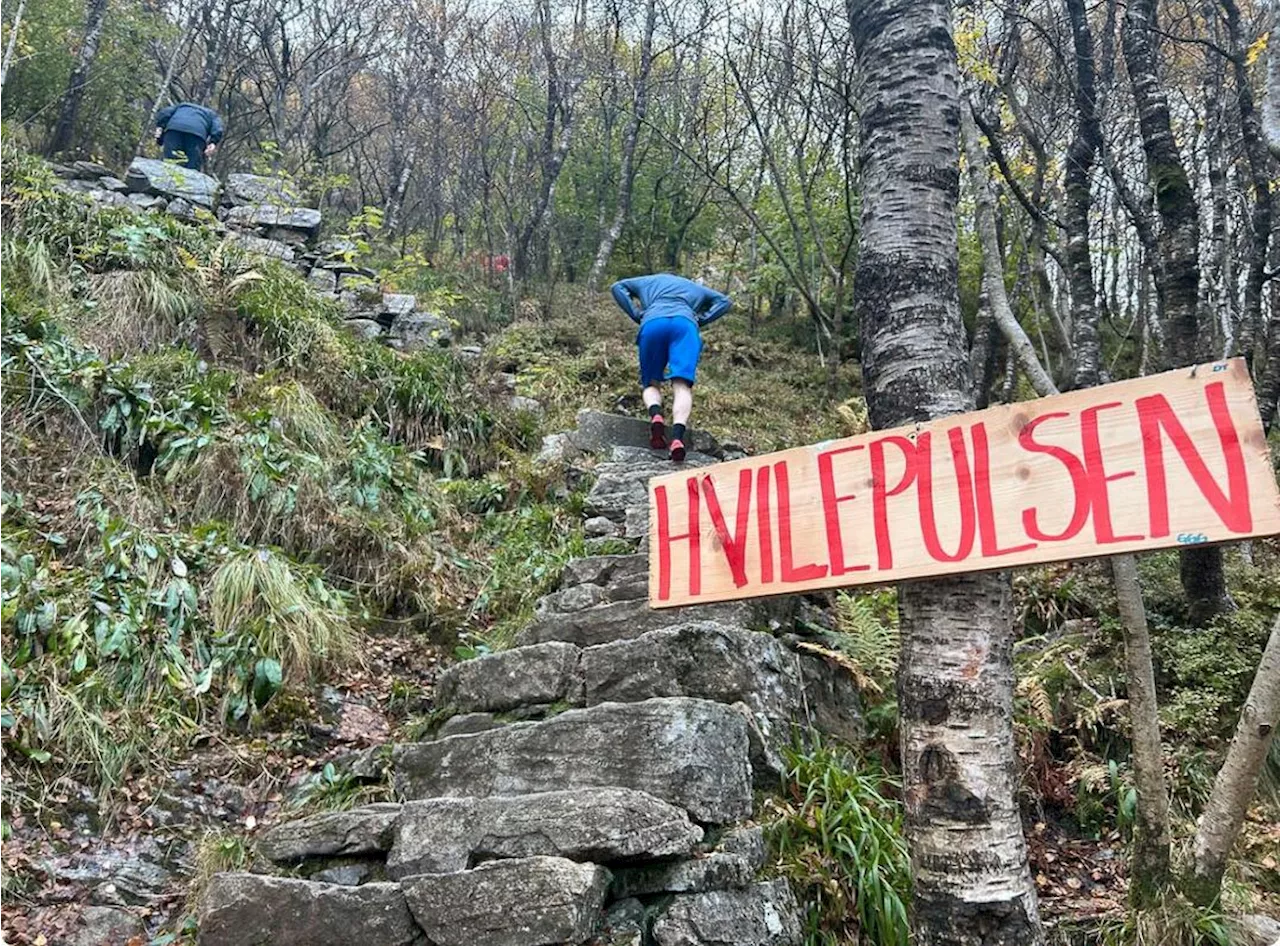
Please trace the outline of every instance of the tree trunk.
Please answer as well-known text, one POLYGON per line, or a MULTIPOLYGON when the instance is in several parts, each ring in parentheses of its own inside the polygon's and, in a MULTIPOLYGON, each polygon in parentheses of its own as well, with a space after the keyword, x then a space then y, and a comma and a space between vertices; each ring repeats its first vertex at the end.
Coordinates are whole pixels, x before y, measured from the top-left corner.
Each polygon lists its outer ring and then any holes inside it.
MULTIPOLYGON (((1262 132, 1268 148, 1275 159, 1280 161, 1280 42, 1269 42, 1267 50, 1267 64, 1262 111, 1262 132)), ((1273 40, 1277 28, 1280 24, 1280 0, 1271 0, 1270 22, 1273 40)))
MULTIPOLYGON (((987 574, 901 585, 900 602, 903 643, 898 684, 907 833, 915 884, 913 940, 921 946, 1025 946, 1044 942, 1015 796, 1015 751, 1012 728, 1012 609, 1008 574, 987 574)), ((959 305, 955 207, 959 188, 957 140, 960 100, 948 4, 943 0, 853 0, 849 10, 865 83, 860 143, 864 193, 854 299, 862 324, 864 383, 874 426, 882 428, 949 415, 972 408, 971 388, 959 305)))
POLYGON ((1138 800, 1131 870, 1130 896, 1133 904, 1145 907, 1155 903, 1169 876, 1171 835, 1168 797, 1163 768, 1163 752, 1159 727, 1150 635, 1137 572, 1136 558, 1131 555, 1117 555, 1110 559, 1125 640, 1126 685, 1132 731, 1132 756, 1138 800))
POLYGON ((13 21, 10 25, 10 34, 0 66, 0 89, 2 89, 11 66, 16 46, 17 37, 20 31, 26 0, 20 0, 13 21))
POLYGON ((1072 321, 1073 387, 1082 387, 1101 377, 1101 353, 1089 237, 1089 211, 1092 203, 1091 179, 1094 162, 1102 142, 1101 129, 1097 113, 1093 41, 1083 0, 1066 0, 1071 23, 1076 69, 1075 95, 1076 117, 1075 133, 1068 150, 1065 172, 1064 226, 1066 238, 1065 252, 1074 313, 1072 321))
POLYGON ((1261 768, 1266 758, 1277 726, 1280 722, 1280 620, 1279 616, 1272 627, 1267 645, 1239 719, 1236 732, 1205 809, 1200 819, 1194 843, 1192 869, 1185 883, 1188 895, 1194 902, 1204 905, 1212 904, 1218 897, 1227 860, 1238 836, 1248 807, 1254 798, 1261 768))
POLYGON ((647 0, 645 10, 645 23, 641 46, 639 67, 634 87, 632 119, 627 126, 623 143, 617 205, 612 222, 603 234, 588 279, 588 289, 597 290, 604 271, 629 216, 635 173, 634 158, 639 132, 647 113, 649 74, 651 70, 653 39, 656 22, 656 0, 647 0))
POLYGON ((102 37, 109 0, 88 0, 86 24, 80 48, 57 119, 46 150, 50 156, 66 150, 71 146, 80 108, 102 37))
POLYGON ((1037 393, 1043 396, 1053 392, 1054 383, 1037 357, 1034 346, 1018 321, 1010 306, 1004 282, 1003 259, 996 229, 995 202, 987 172, 988 162, 978 139, 978 134, 968 109, 962 105, 961 121, 966 163, 975 200, 975 222, 982 249, 983 264, 982 287, 990 303, 995 321, 1008 342, 1011 353, 1037 393))
MULTIPOLYGON (((1200 328, 1199 295, 1199 224, 1195 196, 1173 134, 1168 98, 1158 79, 1156 0, 1130 0, 1126 8, 1123 47, 1137 109, 1148 177, 1156 196, 1156 208, 1162 224, 1157 239, 1156 288, 1165 329, 1164 367, 1179 367, 1197 363, 1206 356, 1200 328)), ((1198 624, 1234 606, 1226 592, 1221 548, 1215 547, 1181 549, 1183 587, 1192 621, 1198 624)))

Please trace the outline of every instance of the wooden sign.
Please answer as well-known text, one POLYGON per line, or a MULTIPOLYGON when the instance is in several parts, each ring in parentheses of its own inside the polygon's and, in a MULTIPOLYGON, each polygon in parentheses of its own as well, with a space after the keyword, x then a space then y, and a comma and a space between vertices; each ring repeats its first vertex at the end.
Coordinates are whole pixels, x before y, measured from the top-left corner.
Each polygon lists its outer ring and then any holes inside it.
POLYGON ((662 608, 816 589, 887 582, 1280 533, 1280 497, 1245 362, 1235 359, 816 445, 656 477, 649 482, 650 605, 662 608))

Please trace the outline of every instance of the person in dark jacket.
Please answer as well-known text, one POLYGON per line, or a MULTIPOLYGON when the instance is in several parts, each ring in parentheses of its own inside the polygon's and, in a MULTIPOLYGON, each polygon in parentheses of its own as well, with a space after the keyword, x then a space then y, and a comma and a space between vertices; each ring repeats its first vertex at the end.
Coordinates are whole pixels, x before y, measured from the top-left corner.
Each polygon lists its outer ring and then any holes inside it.
POLYGON ((686 454, 686 428, 692 408, 692 390, 702 346, 700 330, 728 312, 733 304, 728 297, 689 279, 671 274, 662 273, 620 280, 611 287, 613 298, 626 315, 640 326, 637 338, 642 394, 650 419, 651 447, 661 450, 667 446, 660 385, 666 375, 670 377, 673 390, 673 421, 670 457, 675 462, 684 461, 686 454))
POLYGON ((164 159, 180 159, 185 167, 198 171, 202 170, 205 156, 213 153, 223 136, 223 123, 216 113, 204 106, 188 102, 182 102, 163 109, 156 116, 156 142, 164 147, 164 159))

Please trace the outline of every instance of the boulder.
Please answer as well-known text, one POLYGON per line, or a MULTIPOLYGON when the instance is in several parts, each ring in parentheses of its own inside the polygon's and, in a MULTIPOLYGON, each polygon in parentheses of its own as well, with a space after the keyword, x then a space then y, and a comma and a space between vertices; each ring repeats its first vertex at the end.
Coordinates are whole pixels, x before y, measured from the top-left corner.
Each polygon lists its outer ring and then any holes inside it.
POLYGON ((428 312, 417 311, 395 318, 388 342, 393 347, 407 352, 448 346, 452 340, 452 329, 447 319, 428 312))
POLYGON ((73 167, 77 176, 83 179, 99 179, 112 176, 112 170, 99 163, 83 160, 78 160, 73 162, 73 167))
POLYGON ((767 859, 767 849, 762 826, 750 825, 731 829, 723 834, 716 845, 715 851, 741 856, 750 864, 753 871, 758 871, 765 866, 767 859))
POLYGON ((178 198, 209 209, 215 205, 220 183, 214 178, 197 171, 185 168, 173 163, 161 160, 136 157, 125 174, 125 183, 130 191, 162 196, 168 199, 178 198))
POLYGON ((561 583, 564 588, 579 585, 597 585, 607 589, 609 600, 634 600, 648 597, 649 562, 646 554, 589 556, 572 560, 566 565, 561 577, 561 583))
POLYGON ((713 853, 699 858, 649 866, 622 868, 615 871, 611 895, 617 898, 634 897, 665 893, 688 893, 741 888, 751 884, 756 872, 746 858, 735 854, 713 853))
POLYGON ((69 946, 102 946, 106 944, 126 944, 132 941, 144 942, 148 939, 145 926, 139 918, 124 910, 115 907, 87 906, 80 915, 80 926, 70 935, 69 946))
MULTIPOLYGON (((576 417, 576 429, 569 433, 574 445, 584 452, 595 453, 606 453, 618 446, 640 448, 649 454, 649 423, 645 419, 587 409, 583 409, 576 417)), ((715 457, 721 451, 715 439, 707 432, 695 429, 689 432, 687 443, 691 450, 715 457)))
POLYGON ((543 644, 503 651, 454 664, 441 674, 436 685, 436 701, 438 705, 451 707, 460 712, 498 712, 520 706, 568 701, 578 706, 582 702, 577 667, 580 650, 573 645, 561 642, 548 642, 543 644))
POLYGON ((462 735, 485 731, 503 725, 503 721, 498 719, 493 713, 466 713, 454 716, 444 722, 436 734, 437 738, 444 738, 455 735, 462 735))
POLYGON ((653 940, 657 946, 797 946, 802 942, 799 911, 795 898, 786 880, 779 879, 739 889, 677 895, 666 910, 654 923, 653 940))
POLYGON ((128 199, 131 205, 142 211, 162 211, 166 209, 168 202, 162 197, 136 192, 128 195, 128 199))
POLYGON ((395 759, 396 787, 406 799, 527 794, 565 789, 612 786, 638 789, 685 808, 697 821, 722 824, 742 819, 752 808, 748 729, 746 720, 733 708, 701 700, 670 698, 631 704, 603 704, 587 709, 571 710, 538 722, 511 724, 493 730, 398 747, 395 759))
POLYGON ((396 826, 387 864, 388 875, 395 879, 421 873, 445 873, 461 870, 478 861, 545 855, 599 863, 651 860, 688 854, 702 837, 702 829, 691 823, 684 811, 643 792, 611 787, 484 798, 439 798, 407 803, 396 826))
POLYGON ((343 325, 345 330, 356 337, 366 341, 375 340, 381 336, 383 331, 382 326, 375 320, 356 318, 344 320, 343 325))
POLYGON ((602 516, 587 518, 583 525, 584 534, 589 537, 612 537, 618 534, 618 525, 611 520, 602 516))
POLYGON ((133 206, 124 194, 99 187, 95 187, 87 192, 87 196, 95 202, 108 207, 132 208, 133 206))
POLYGON ((1280 942, 1280 922, 1264 915, 1259 914, 1243 915, 1231 923, 1235 928, 1240 946, 1278 946, 1280 942))
POLYGON ((806 675, 802 665, 822 658, 796 654, 771 635, 711 621, 694 621, 583 650, 580 665, 586 704, 639 701, 654 697, 685 696, 727 703, 744 703, 753 713, 770 721, 773 737, 789 744, 791 723, 814 726, 847 742, 861 737, 858 695, 851 679, 850 693, 838 688, 821 667, 806 675), (847 705, 824 706, 832 699, 852 701, 847 705), (815 679, 813 687, 806 687, 807 675, 815 679))
MULTIPOLYGON (((663 453, 632 447, 616 447, 611 454, 611 460, 596 467, 597 478, 586 499, 585 508, 588 515, 602 515, 619 522, 623 520, 628 509, 633 508, 647 511, 649 502, 648 481, 655 476, 671 473, 675 468, 663 453)), ((692 469, 710 466, 718 462, 713 457, 690 451, 680 469, 692 469)))
POLYGON ((393 829, 401 811, 401 805, 393 803, 378 803, 345 811, 326 812, 276 826, 266 832, 258 842, 258 852, 273 862, 284 864, 295 863, 307 858, 369 854, 384 852, 390 849, 393 829))
POLYGON ((189 201, 183 198, 175 197, 176 198, 170 199, 166 208, 166 213, 172 216, 185 221, 195 221, 197 217, 195 206, 189 201))
POLYGON ((417 303, 415 296, 410 294, 396 293, 382 293, 382 310, 394 318, 411 314, 415 311, 417 303))
POLYGON ((113 192, 123 193, 128 191, 128 187, 125 182, 113 176, 107 175, 99 179, 98 185, 101 189, 113 192))
POLYGON ((529 397, 518 395, 513 395, 508 399, 507 408, 513 412, 525 412, 540 417, 544 414, 544 406, 537 400, 529 397))
POLYGON ((279 228, 301 232, 307 236, 314 236, 318 231, 321 224, 321 211, 310 208, 282 206, 267 204, 250 204, 233 207, 228 213, 226 219, 229 225, 244 227, 258 227, 279 228))
POLYGON ((301 196, 293 182, 285 179, 242 173, 233 173, 227 176, 225 198, 233 204, 258 204, 295 205, 300 202, 301 196))
POLYGON ((371 883, 355 887, 243 873, 215 874, 207 889, 199 923, 199 946, 350 946, 354 943, 371 946, 423 946, 422 934, 414 922, 399 884, 371 883))
POLYGON ((280 259, 286 262, 292 262, 295 257, 294 249, 285 243, 261 238, 247 233, 232 232, 228 238, 250 252, 260 255, 280 259))
POLYGON ((336 274, 332 270, 316 267, 311 270, 307 278, 310 285, 319 292, 326 293, 336 292, 336 274))
POLYGON ((559 943, 579 944, 591 935, 597 925, 608 887, 609 873, 601 867, 553 857, 533 857, 524 859, 491 861, 469 871, 422 875, 404 880, 403 887, 410 909, 433 946, 542 946, 559 943))

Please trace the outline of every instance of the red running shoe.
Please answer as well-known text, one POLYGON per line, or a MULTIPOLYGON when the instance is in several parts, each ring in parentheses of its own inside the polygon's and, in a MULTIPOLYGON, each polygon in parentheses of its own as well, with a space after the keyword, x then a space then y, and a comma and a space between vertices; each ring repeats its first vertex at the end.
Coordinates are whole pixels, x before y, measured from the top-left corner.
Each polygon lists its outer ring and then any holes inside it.
POLYGON ((667 445, 665 434, 664 418, 660 415, 656 415, 651 419, 650 430, 650 445, 652 449, 657 450, 664 449, 667 445))
POLYGON ((686 448, 681 440, 676 439, 671 442, 670 449, 670 457, 673 462, 684 462, 686 455, 686 448))

